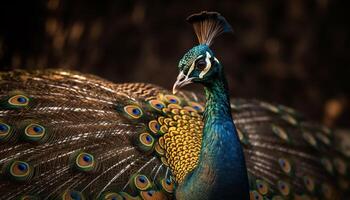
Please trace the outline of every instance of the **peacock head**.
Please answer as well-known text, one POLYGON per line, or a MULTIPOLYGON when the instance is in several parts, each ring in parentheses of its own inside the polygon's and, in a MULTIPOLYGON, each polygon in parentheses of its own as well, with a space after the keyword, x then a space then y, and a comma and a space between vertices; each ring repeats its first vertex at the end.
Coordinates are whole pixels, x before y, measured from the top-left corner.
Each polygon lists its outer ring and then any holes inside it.
POLYGON ((187 52, 180 61, 178 66, 179 70, 179 74, 175 83, 173 87, 173 91, 174 95, 181 87, 193 83, 200 83, 204 85, 213 81, 215 76, 223 69, 219 62, 210 48, 210 46, 214 38, 222 33, 227 32, 232 32, 232 28, 225 19, 220 14, 216 12, 211 12, 203 11, 200 13, 194 14, 188 17, 187 21, 193 25, 196 34, 200 44, 194 47, 187 52))

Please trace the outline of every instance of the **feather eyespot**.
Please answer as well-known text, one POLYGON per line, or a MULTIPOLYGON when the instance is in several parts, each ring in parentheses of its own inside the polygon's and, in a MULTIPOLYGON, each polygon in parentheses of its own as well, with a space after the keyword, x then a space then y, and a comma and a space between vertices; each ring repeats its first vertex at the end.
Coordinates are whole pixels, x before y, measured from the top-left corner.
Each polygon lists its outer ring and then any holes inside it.
POLYGON ((153 146, 154 140, 154 139, 151 135, 147 133, 144 133, 140 135, 140 140, 144 145, 149 146, 153 146))
POLYGON ((93 155, 90 154, 85 152, 81 152, 77 154, 75 160, 75 167, 79 170, 87 172, 90 171, 94 170, 96 167, 96 161, 93 155))
POLYGON ((290 192, 290 188, 289 184, 283 181, 278 181, 278 188, 281 194, 285 196, 288 196, 290 192))
POLYGON ((7 134, 10 130, 10 126, 4 123, 0 122, 0 135, 7 134))
POLYGON ((46 132, 45 128, 41 125, 34 123, 32 123, 26 126, 24 131, 25 135, 25 139, 31 141, 36 141, 40 140, 44 137, 46 132))
POLYGON ((160 130, 160 126, 157 121, 158 120, 151 120, 148 124, 148 126, 152 133, 157 134, 158 134, 159 130, 160 130))
POLYGON ((258 179, 257 181, 256 179, 256 187, 259 193, 263 195, 266 195, 267 194, 269 190, 269 186, 266 181, 258 179))
POLYGON ((188 104, 198 112, 200 113, 204 112, 204 108, 201 104, 194 102, 188 102, 188 104))
POLYGON ((166 178, 162 179, 160 183, 161 183, 161 188, 167 193, 172 194, 174 191, 174 182, 169 178, 164 179, 166 178))
POLYGON ((124 200, 124 199, 120 194, 113 192, 105 192, 107 193, 103 193, 99 199, 100 200, 124 200))
POLYGON ((29 103, 29 98, 27 96, 18 94, 13 96, 8 99, 8 103, 12 106, 16 106, 23 107, 27 106, 29 103))
POLYGON ((288 159, 283 158, 279 158, 281 159, 278 159, 278 162, 281 168, 286 174, 290 174, 292 170, 292 166, 288 159))
POLYGON ((313 192, 315 188, 315 183, 313 179, 314 178, 312 178, 309 176, 304 176, 303 178, 304 184, 308 191, 313 192))
POLYGON ((139 119, 141 116, 142 118, 143 112, 140 107, 139 107, 135 105, 128 105, 124 107, 124 111, 132 118, 135 119, 139 119))
POLYGON ((146 132, 142 133, 138 136, 138 145, 140 149, 140 150, 144 151, 148 151, 152 150, 152 149, 154 145, 155 140, 153 136, 150 134, 146 132))
POLYGON ((139 191, 144 191, 150 189, 152 185, 151 184, 151 183, 147 177, 147 176, 140 174, 136 174, 131 177, 131 182, 130 180, 131 186, 135 191, 135 189, 139 191))
POLYGON ((29 163, 22 161, 16 160, 11 162, 7 165, 8 167, 8 174, 10 177, 11 178, 18 181, 24 181, 30 179, 33 175, 34 171, 32 166, 29 165, 29 163))
POLYGON ((155 100, 150 100, 149 103, 152 108, 158 111, 162 111, 163 108, 165 108, 165 104, 161 101, 154 99, 155 100))
POLYGON ((272 125, 272 131, 279 137, 285 141, 288 141, 289 137, 287 133, 284 129, 279 126, 275 125, 272 125))
POLYGON ((12 132, 11 128, 8 124, 1 122, 0 123, 0 141, 6 141, 8 139, 11 134, 10 133, 12 132))
POLYGON ((164 95, 164 98, 167 103, 172 104, 180 104, 181 102, 179 98, 173 95, 164 95))
POLYGON ((252 191, 250 191, 250 200, 263 200, 263 196, 256 191, 254 190, 252 191))
POLYGON ((64 200, 85 200, 85 198, 82 193, 74 190, 67 190, 63 193, 62 198, 64 200))
POLYGON ((15 161, 11 166, 11 174, 15 176, 26 176, 29 172, 30 171, 29 166, 27 163, 19 161, 15 161))

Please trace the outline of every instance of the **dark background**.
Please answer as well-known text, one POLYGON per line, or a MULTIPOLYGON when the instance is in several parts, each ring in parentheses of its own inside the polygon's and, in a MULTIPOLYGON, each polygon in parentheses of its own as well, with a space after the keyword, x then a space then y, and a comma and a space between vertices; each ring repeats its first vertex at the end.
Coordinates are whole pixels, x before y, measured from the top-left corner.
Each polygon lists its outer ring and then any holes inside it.
POLYGON ((345 0, 286 0, 196 1, 143 1, 53 0, 43 1, 1 1, 0 6, 0 70, 8 70, 20 68, 34 69, 49 68, 67 68, 95 74, 115 82, 151 82, 170 89, 177 75, 177 63, 184 53, 197 43, 192 27, 183 20, 190 14, 203 10, 218 11, 231 23, 235 31, 234 35, 226 34, 217 38, 212 48, 227 70, 232 97, 255 98, 291 106, 305 113, 309 118, 323 122, 332 127, 350 128, 349 93, 350 89, 349 26, 350 12, 345 0))

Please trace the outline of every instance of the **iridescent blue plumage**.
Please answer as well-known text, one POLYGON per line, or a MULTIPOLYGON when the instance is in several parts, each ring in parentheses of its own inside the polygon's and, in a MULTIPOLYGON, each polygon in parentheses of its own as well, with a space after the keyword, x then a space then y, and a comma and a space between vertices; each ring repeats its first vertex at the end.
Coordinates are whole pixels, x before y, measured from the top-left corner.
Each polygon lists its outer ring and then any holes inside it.
POLYGON ((178 87, 193 83, 199 83, 203 85, 205 89, 206 99, 206 107, 203 115, 205 124, 203 131, 202 149, 200 153, 198 166, 187 177, 183 184, 177 189, 177 197, 181 199, 232 199, 232 197, 243 200, 249 198, 249 191, 248 180, 243 151, 237 133, 236 128, 232 120, 229 93, 226 79, 223 71, 223 67, 215 57, 209 46, 215 37, 224 32, 228 32, 232 31, 231 27, 224 18, 220 14, 213 12, 203 12, 189 16, 188 21, 193 24, 200 45, 194 47, 187 52, 179 62, 179 67, 180 73, 174 87, 174 93, 178 87))
MULTIPOLYGON (((202 150, 200 154, 199 161, 197 168, 187 176, 183 184, 177 190, 177 197, 181 199, 230 199, 234 197, 238 199, 249 199, 249 193, 248 180, 243 152, 231 115, 231 110, 226 80, 223 73, 222 66, 217 62, 213 62, 212 65, 213 70, 206 74, 207 79, 193 79, 205 86, 205 90, 207 102, 204 114, 204 121, 205 125, 203 131, 202 150)), ((208 47, 204 45, 200 45, 189 51, 191 55, 195 58, 208 52, 208 47)), ((197 77, 200 72, 195 70, 191 77, 197 77)), ((190 60, 187 53, 184 58, 190 60)), ((212 58, 215 55, 211 54, 212 58)), ((181 65, 184 61, 182 59, 181 65)))

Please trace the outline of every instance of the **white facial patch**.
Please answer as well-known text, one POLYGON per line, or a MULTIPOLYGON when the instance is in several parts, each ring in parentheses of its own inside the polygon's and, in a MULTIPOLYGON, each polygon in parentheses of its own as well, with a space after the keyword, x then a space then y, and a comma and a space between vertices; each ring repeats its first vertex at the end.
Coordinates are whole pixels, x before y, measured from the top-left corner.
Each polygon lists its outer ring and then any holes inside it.
POLYGON ((206 60, 206 66, 203 70, 199 75, 199 78, 203 78, 205 74, 209 71, 211 67, 211 63, 210 60, 211 56, 207 51, 206 53, 206 57, 205 62, 206 60))
MULTIPOLYGON (((195 61, 194 61, 191 66, 186 75, 187 79, 188 77, 192 72, 194 69, 195 65, 195 61)), ((202 55, 198 56, 195 60, 197 60, 202 57, 204 56, 202 55)))

